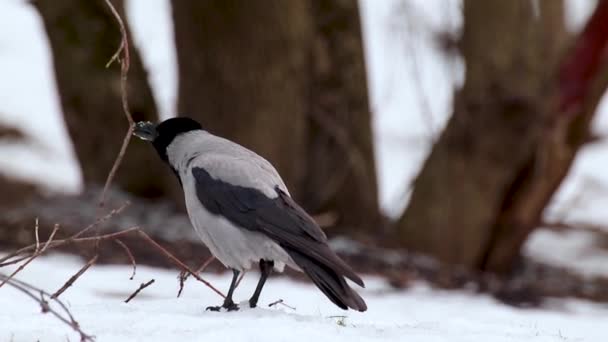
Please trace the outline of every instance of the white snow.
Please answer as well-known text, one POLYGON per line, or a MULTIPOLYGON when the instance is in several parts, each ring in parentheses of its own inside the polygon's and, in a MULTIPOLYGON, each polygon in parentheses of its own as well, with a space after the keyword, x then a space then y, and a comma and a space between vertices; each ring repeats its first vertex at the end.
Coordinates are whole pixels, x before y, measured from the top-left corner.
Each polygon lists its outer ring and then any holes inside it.
MULTIPOLYGON (((175 297, 178 287, 177 272, 139 266, 135 280, 128 280, 132 269, 127 266, 94 266, 60 297, 67 304, 85 332, 96 336, 98 341, 130 341, 161 342, 177 340, 182 341, 330 341, 414 341, 418 342, 511 341, 603 341, 608 334, 608 327, 605 323, 607 311, 599 306, 574 300, 558 301, 548 310, 521 310, 502 305, 485 296, 461 292, 447 292, 432 289, 419 283, 407 291, 394 291, 378 278, 366 278, 367 288, 361 291, 370 309, 364 313, 340 310, 334 306, 312 285, 278 277, 271 277, 262 293, 259 308, 227 313, 204 312, 205 306, 221 304, 221 298, 199 282, 188 280, 181 298, 175 297), (140 284, 154 278, 154 283, 128 304, 123 302, 140 284), (295 310, 280 305, 268 309, 267 304, 281 298, 295 310)), ((0 290, 0 341, 78 341, 78 335, 49 315, 41 315, 39 305, 8 287, 0 290)), ((52 293, 82 266, 83 262, 73 257, 53 255, 35 261, 19 275, 19 279, 35 284, 52 293)), ((250 272, 236 292, 235 300, 245 301, 253 291, 258 275, 250 272)), ((221 276, 203 274, 204 278, 223 290, 229 285, 229 274, 221 276)))
POLYGON ((587 231, 577 231, 557 232, 544 229, 540 229, 527 241, 524 253, 534 258, 534 259, 548 264, 561 266, 576 270, 580 273, 587 276, 608 276, 608 249, 598 247, 595 235, 587 231))

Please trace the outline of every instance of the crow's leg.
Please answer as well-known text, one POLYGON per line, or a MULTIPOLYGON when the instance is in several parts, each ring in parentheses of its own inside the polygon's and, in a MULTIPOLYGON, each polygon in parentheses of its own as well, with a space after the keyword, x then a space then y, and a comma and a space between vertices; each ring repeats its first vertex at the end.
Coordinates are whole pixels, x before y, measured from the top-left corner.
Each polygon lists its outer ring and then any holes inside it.
POLYGON ((233 269, 233 276, 228 293, 226 297, 222 306, 210 306, 206 308, 206 310, 215 311, 220 311, 221 308, 225 308, 228 311, 234 311, 239 309, 238 305, 233 302, 232 296, 234 291, 236 287, 237 281, 240 271, 233 269))
POLYGON ((261 291, 266 281, 274 266, 274 262, 261 259, 259 263, 260 270, 261 274, 258 284, 252 296, 249 301, 250 307, 255 308, 257 304, 261 291))

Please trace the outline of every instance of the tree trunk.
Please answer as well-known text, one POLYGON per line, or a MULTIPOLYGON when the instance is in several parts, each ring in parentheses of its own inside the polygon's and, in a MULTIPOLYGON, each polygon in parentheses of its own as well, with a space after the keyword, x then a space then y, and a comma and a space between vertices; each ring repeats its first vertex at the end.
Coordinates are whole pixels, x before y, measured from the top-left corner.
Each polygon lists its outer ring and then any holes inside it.
MULTIPOLYGON (((410 203, 398 224, 401 240, 407 247, 434 255, 444 262, 497 271, 506 271, 502 267, 486 263, 504 212, 515 205, 522 186, 536 172, 545 170, 539 168, 542 156, 539 147, 543 141, 551 112, 551 82, 564 33, 562 1, 544 0, 540 2, 540 15, 535 15, 533 6, 528 0, 492 1, 464 0, 464 28, 462 47, 467 70, 465 86, 455 96, 454 113, 416 179, 410 203)), ((535 209, 537 216, 541 214, 544 205, 535 209)), ((513 257, 499 264, 513 264, 513 257)))
POLYGON ((308 58, 311 34, 310 21, 305 1, 285 1, 277 0, 264 2, 225 0, 195 1, 173 0, 173 8, 179 75, 178 98, 178 113, 199 119, 205 129, 239 143, 255 151, 272 162, 292 189, 303 175, 304 135, 306 131, 306 115, 308 110, 307 91, 310 76, 308 58))
POLYGON ((332 212, 338 215, 340 232, 352 232, 352 230, 375 230, 380 222, 371 121, 366 80, 365 65, 358 2, 354 0, 316 0, 311 2, 314 17, 315 37, 313 51, 313 76, 311 109, 308 142, 307 176, 300 194, 306 207, 315 212, 332 212))
MULTIPOLYGON (((120 86, 120 67, 116 64, 106 69, 106 64, 117 48, 121 40, 120 32, 116 20, 103 0, 34 0, 33 3, 42 17, 51 45, 57 83, 65 121, 81 166, 85 184, 103 184, 112 166, 121 145, 128 126, 122 110, 120 86)), ((159 197, 175 191, 170 188, 176 188, 152 149, 142 142, 132 141, 115 179, 115 184, 134 194, 147 197, 159 197)), ((136 48, 130 47, 130 68, 128 76, 128 88, 131 113, 135 121, 144 120, 157 121, 158 115, 146 74, 136 48)), ((115 6, 125 19, 122 0, 112 0, 115 6)))
POLYGON ((552 112, 547 122, 533 162, 527 165, 512 192, 512 199, 506 202, 493 230, 493 237, 486 249, 486 253, 480 266, 484 270, 505 271, 509 269, 529 234, 542 223, 542 213, 568 172, 576 155, 582 146, 591 141, 590 125, 598 105, 608 86, 608 1, 600 1, 593 15, 571 49, 554 72, 553 80, 552 112))
POLYGON ((180 78, 178 100, 179 113, 199 119, 205 128, 214 133, 235 141, 255 151, 273 163, 285 180, 294 196, 312 213, 331 212, 341 218, 340 226, 372 226, 379 216, 365 73, 357 1, 232 1, 219 0, 197 1, 173 0, 173 12, 180 78))

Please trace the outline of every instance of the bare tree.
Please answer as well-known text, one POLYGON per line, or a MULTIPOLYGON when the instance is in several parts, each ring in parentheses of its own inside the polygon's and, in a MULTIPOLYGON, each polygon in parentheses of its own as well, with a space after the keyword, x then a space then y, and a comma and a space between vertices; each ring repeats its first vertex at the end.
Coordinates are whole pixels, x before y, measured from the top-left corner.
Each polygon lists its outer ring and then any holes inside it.
POLYGON ((527 236, 540 222, 543 210, 566 174, 578 149, 587 141, 589 123, 607 81, 599 69, 606 51, 608 2, 602 1, 584 31, 574 42, 574 47, 562 58, 565 37, 562 1, 541 0, 539 16, 527 0, 499 1, 464 0, 464 29, 461 45, 467 72, 465 86, 456 94, 453 115, 416 179, 410 203, 399 222, 401 241, 410 248, 432 254, 447 262, 489 271, 506 272, 511 269, 527 236), (565 106, 573 94, 577 104, 565 106))

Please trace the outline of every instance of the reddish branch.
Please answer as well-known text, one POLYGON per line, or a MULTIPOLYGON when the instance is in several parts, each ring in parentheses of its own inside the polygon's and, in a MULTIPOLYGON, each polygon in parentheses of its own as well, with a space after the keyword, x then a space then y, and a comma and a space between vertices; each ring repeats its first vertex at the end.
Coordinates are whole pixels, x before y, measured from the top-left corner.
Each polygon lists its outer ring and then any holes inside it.
POLYGON ((123 110, 128 122, 129 126, 118 155, 106 180, 99 203, 99 207, 103 207, 105 203, 105 195, 111 183, 126 152, 134 127, 134 122, 131 114, 129 110, 127 87, 128 75, 130 64, 129 45, 127 32, 123 20, 114 7, 110 0, 104 0, 116 19, 120 29, 121 35, 121 42, 117 50, 110 60, 107 65, 108 66, 115 60, 119 61, 121 65, 121 97, 123 110), (123 58, 119 58, 122 52, 123 58))
POLYGON ((122 242, 121 240, 115 238, 114 242, 115 242, 120 246, 122 247, 128 257, 130 262, 131 262, 132 268, 132 273, 129 279, 132 280, 136 274, 136 262, 134 257, 127 245, 122 242))
POLYGON ((177 266, 183 270, 184 270, 191 274, 194 278, 203 283, 212 290, 223 298, 225 298, 225 296, 222 292, 218 290, 211 284, 199 276, 197 272, 192 269, 177 258, 151 238, 151 237, 141 230, 138 230, 139 235, 145 240, 158 250, 177 266))
MULTIPOLYGON (((114 240, 125 235, 136 232, 149 244, 156 249, 170 261, 177 266, 183 271, 191 274, 194 278, 203 283, 219 295, 225 298, 224 294, 207 281, 200 277, 197 272, 193 270, 183 262, 176 257, 155 241, 138 226, 134 226, 121 231, 107 234, 89 237, 74 238, 77 234, 67 239, 51 241, 54 233, 40 250, 33 253, 28 261, 22 265, 10 276, 11 278, 20 271, 36 257, 46 250, 63 246, 67 244, 89 242, 99 242, 107 240, 114 240)), ((29 246, 2 258, 0 261, 4 262, 0 267, 16 263, 11 259, 20 255, 19 251, 27 250, 29 246)), ((35 247, 37 245, 31 245, 35 247)))
POLYGON ((608 47, 608 1, 600 1, 584 29, 578 38, 573 48, 561 66, 559 73, 559 110, 563 113, 571 113, 580 110, 590 92, 594 80, 600 69, 606 62, 608 47))
MULTIPOLYGON (((185 271, 183 269, 178 276, 179 282, 179 288, 177 296, 179 298, 183 290, 185 282, 189 276, 191 274, 185 271)), ((195 272, 198 274, 202 272, 215 260, 215 256, 210 256, 202 265, 197 268, 195 272)))

